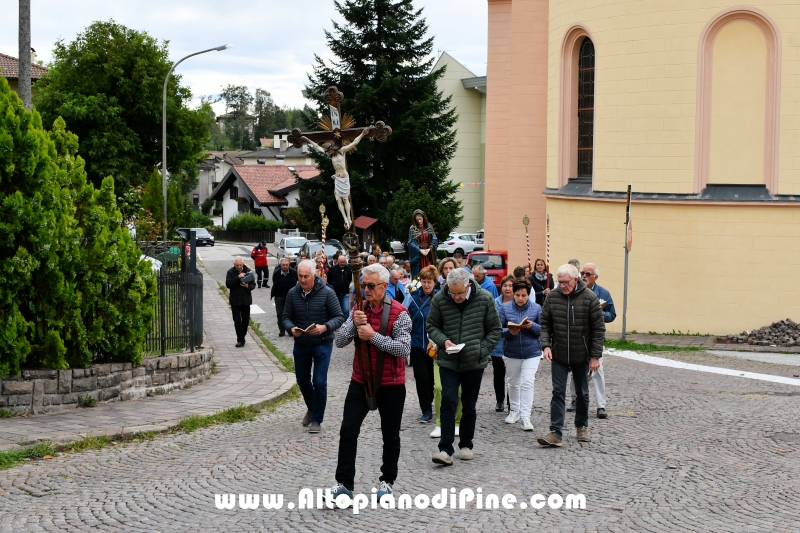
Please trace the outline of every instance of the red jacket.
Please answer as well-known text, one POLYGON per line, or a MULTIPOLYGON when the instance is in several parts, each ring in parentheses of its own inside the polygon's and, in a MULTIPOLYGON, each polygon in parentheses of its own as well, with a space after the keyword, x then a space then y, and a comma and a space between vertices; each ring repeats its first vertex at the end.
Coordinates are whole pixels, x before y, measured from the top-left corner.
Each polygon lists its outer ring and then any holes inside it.
MULTIPOLYGON (((388 386, 405 384, 406 359, 397 357, 385 352, 381 386, 388 386)), ((355 354, 351 379, 363 385, 361 374, 361 340, 356 336, 355 341, 355 354)), ((390 337, 396 319, 403 312, 407 312, 403 305, 392 299, 386 335, 390 337)), ((374 311, 365 305, 368 322, 377 333, 380 329, 380 323, 383 310, 382 306, 374 311)), ((377 371, 377 359, 378 349, 373 343, 368 343, 373 372, 377 371)))
POLYGON ((251 251, 251 256, 254 260, 255 267, 268 267, 268 253, 266 247, 260 248, 256 247, 251 251))

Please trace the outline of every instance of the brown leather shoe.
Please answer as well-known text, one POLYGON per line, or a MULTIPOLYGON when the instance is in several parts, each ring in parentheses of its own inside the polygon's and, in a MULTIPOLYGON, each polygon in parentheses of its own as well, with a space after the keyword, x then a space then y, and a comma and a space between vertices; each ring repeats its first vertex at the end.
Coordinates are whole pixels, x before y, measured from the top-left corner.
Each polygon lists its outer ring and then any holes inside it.
POLYGON ((310 410, 307 410, 306 414, 305 415, 302 420, 302 424, 305 428, 311 424, 311 417, 312 415, 310 410))
POLYGON ((576 427, 576 434, 578 442, 591 442, 591 438, 589 437, 588 426, 576 427))
POLYGON ((562 440, 554 431, 550 431, 546 436, 540 437, 536 440, 539 444, 545 446, 558 447, 562 447, 562 440))
POLYGON ((320 423, 314 422, 310 425, 309 429, 309 433, 318 433, 321 431, 321 427, 320 423))

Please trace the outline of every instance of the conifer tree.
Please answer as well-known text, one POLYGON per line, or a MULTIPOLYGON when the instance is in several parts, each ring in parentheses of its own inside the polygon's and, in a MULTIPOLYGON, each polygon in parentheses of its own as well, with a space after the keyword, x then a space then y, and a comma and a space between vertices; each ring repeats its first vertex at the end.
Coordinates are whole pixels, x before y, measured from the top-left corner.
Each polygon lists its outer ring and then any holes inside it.
MULTIPOLYGON (((333 32, 325 31, 328 46, 336 58, 330 63, 317 56, 306 90, 317 102, 317 113, 306 114, 307 127, 317 129, 317 119, 329 113, 322 96, 328 86, 335 86, 345 95, 341 112, 353 115, 358 126, 367 126, 380 119, 393 128, 393 133, 385 143, 364 140, 347 158, 355 216, 365 215, 379 219, 383 235, 406 241, 415 205, 413 194, 404 194, 409 202, 392 202, 396 191, 425 191, 427 196, 442 207, 433 221, 439 233, 447 233, 461 221, 461 203, 454 198, 457 186, 448 182, 449 162, 456 150, 454 126, 457 116, 449 97, 444 97, 435 84, 444 73, 444 69, 432 70, 434 61, 431 57, 433 39, 426 36, 428 28, 421 11, 414 8, 411 0, 345 0, 334 2, 345 23, 334 23, 333 32)), ((332 166, 327 158, 316 156, 323 177, 301 183, 302 205, 308 220, 319 220, 318 205, 325 202, 332 229, 342 227, 341 216, 335 206, 332 166)))

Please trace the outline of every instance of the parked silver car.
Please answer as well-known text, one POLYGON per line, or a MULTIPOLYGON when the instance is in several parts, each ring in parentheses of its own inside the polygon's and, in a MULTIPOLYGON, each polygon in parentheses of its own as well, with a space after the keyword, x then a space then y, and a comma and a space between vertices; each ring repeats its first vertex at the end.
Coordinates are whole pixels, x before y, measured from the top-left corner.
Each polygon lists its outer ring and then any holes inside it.
POLYGON ((295 262, 300 250, 306 243, 307 239, 303 237, 285 237, 280 240, 276 254, 277 258, 279 262, 283 257, 287 257, 293 264, 295 262))

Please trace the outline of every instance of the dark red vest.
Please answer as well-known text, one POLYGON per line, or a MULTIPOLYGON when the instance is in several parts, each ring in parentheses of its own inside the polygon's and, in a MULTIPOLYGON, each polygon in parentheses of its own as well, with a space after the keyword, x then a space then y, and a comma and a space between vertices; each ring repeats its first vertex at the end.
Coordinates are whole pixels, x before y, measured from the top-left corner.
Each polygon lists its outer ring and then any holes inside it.
MULTIPOLYGON (((388 386, 405 384, 405 378, 406 360, 385 352, 381 386, 388 386)), ((360 358, 361 354, 361 342, 357 335, 354 340, 356 348, 351 379, 362 385, 360 358)), ((395 320, 403 312, 407 312, 403 305, 392 299, 387 329, 386 336, 391 337, 395 320)), ((383 306, 373 309, 365 305, 365 311, 368 321, 374 331, 379 332, 383 306)), ((371 361, 371 367, 374 373, 377 369, 377 362, 378 348, 372 344, 368 342, 371 361)))

